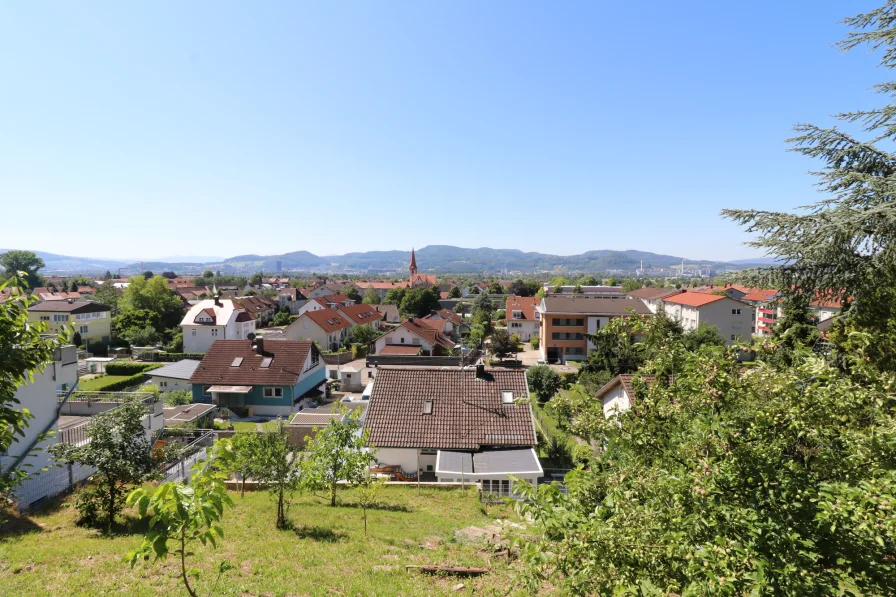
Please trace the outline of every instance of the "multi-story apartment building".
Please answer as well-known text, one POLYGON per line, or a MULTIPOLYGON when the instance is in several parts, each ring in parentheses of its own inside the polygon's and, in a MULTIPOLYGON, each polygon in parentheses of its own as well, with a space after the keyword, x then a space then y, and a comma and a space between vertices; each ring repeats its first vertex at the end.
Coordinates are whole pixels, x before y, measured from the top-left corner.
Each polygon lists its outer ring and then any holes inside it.
POLYGON ((651 312, 644 303, 637 299, 625 296, 618 297, 600 296, 588 297, 580 295, 569 297, 551 295, 543 298, 537 308, 540 325, 539 333, 542 358, 550 362, 583 361, 594 345, 587 339, 587 334, 593 334, 605 326, 612 318, 630 316, 650 316, 651 312))
POLYGON ((754 322, 754 310, 752 306, 742 301, 733 299, 726 295, 695 292, 685 292, 663 299, 665 312, 671 317, 679 321, 686 331, 694 330, 701 324, 713 326, 717 328, 726 344, 749 340, 754 322))
POLYGON ((111 337, 111 307, 103 304, 69 299, 64 301, 54 301, 39 303, 28 308, 29 320, 34 322, 41 321, 46 323, 48 333, 56 334, 63 330, 69 332, 69 339, 77 332, 84 343, 96 343, 109 344, 111 337))
POLYGON ((655 287, 645 287, 628 292, 627 295, 641 300, 654 315, 659 309, 663 308, 663 299, 680 293, 683 291, 675 288, 655 287))
POLYGON ((777 290, 771 289, 753 291, 743 296, 741 300, 754 308, 754 314, 751 329, 752 335, 761 337, 766 336, 770 336, 780 314, 779 294, 777 290))

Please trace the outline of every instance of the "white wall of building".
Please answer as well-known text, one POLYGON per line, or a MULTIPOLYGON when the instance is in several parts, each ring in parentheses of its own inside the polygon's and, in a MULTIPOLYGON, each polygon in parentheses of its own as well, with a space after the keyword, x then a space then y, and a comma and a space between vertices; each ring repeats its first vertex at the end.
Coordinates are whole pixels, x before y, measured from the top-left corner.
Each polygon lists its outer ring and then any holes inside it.
POLYGON ((539 332, 540 322, 531 320, 517 320, 509 319, 506 321, 509 334, 517 334, 522 341, 528 341, 534 336, 538 336, 539 332))
POLYGON ((184 390, 191 391, 192 385, 188 379, 183 379, 151 375, 151 382, 158 387, 161 392, 168 392, 178 390, 184 390))
POLYGON ((602 397, 602 403, 603 411, 606 417, 610 417, 616 412, 621 412, 630 408, 631 404, 630 398, 625 391, 622 384, 619 384, 602 397))
POLYGON ((387 345, 400 345, 420 347, 427 352, 431 352, 433 346, 424 339, 412 333, 403 327, 399 327, 394 330, 378 338, 375 343, 376 351, 378 353, 387 345))

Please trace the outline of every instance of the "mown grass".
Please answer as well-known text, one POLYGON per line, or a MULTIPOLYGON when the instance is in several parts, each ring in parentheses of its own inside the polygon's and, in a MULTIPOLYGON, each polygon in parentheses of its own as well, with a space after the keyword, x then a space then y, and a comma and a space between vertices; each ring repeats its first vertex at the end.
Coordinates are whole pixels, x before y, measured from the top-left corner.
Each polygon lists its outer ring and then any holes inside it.
POLYGON ((97 377, 80 381, 77 388, 84 391, 98 390, 100 387, 123 380, 130 377, 125 375, 107 375, 105 374, 97 377))
MULTIPOLYGON (((453 531, 470 525, 483 526, 496 518, 512 516, 506 506, 490 507, 488 516, 483 512, 474 490, 422 488, 389 486, 381 489, 378 509, 368 510, 368 537, 364 537, 362 515, 351 490, 339 491, 340 505, 332 509, 325 498, 300 493, 288 514, 294 530, 275 529, 275 504, 265 492, 247 493, 242 499, 236 491, 231 493, 235 506, 224 514, 225 539, 217 551, 198 545, 192 561, 201 568, 200 595, 210 594, 218 562, 227 560, 236 567, 223 575, 211 594, 248 596, 351 595, 525 595, 515 577, 519 564, 480 547, 462 545, 453 540, 453 531), (477 578, 427 576, 404 570, 407 564, 436 564, 489 567, 493 572, 477 578), (464 589, 453 590, 461 582, 464 589)), ((65 502, 48 511, 12 522, 0 536, 0 596, 121 594, 130 596, 185 595, 175 558, 155 565, 139 564, 133 569, 122 558, 142 540, 136 528, 142 524, 131 519, 130 527, 110 537, 75 525, 76 512, 65 502)))

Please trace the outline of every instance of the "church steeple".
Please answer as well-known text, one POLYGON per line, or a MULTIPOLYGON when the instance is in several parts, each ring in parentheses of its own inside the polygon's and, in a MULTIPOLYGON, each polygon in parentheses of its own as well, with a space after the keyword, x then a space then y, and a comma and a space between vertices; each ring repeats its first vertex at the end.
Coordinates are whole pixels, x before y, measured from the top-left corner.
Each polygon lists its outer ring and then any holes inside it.
POLYGON ((410 274, 413 275, 417 273, 417 268, 414 249, 412 248, 411 258, 409 268, 410 274))

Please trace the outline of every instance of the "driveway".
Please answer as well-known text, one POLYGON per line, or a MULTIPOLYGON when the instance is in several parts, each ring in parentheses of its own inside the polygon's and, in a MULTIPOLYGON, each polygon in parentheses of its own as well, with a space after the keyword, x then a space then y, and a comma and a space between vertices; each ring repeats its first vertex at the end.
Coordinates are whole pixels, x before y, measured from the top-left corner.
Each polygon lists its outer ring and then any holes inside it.
POLYGON ((524 343, 523 346, 524 350, 517 353, 517 357, 522 363, 523 367, 528 367, 535 366, 542 357, 539 350, 532 349, 530 343, 524 343))

